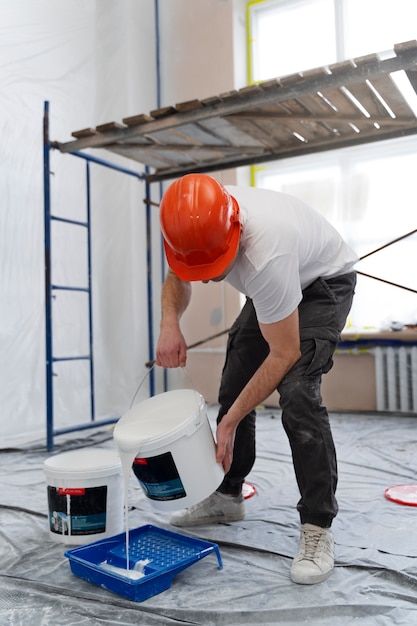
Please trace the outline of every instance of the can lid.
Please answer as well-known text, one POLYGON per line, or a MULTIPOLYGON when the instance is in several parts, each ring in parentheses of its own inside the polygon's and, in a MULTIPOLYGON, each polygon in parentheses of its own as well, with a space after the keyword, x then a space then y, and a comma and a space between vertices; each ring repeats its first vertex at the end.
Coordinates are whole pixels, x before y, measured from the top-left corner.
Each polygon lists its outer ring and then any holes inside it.
POLYGON ((180 436, 189 434, 189 430, 195 431, 202 422, 201 415, 205 416, 205 400, 197 391, 190 389, 180 389, 159 394, 137 404, 131 409, 118 421, 114 430, 114 440, 122 451, 137 445, 137 450, 141 450, 169 444, 176 440, 180 436))
POLYGON ((410 506, 417 506, 417 484, 400 484, 387 488, 384 493, 386 498, 397 503, 410 506))
POLYGON ((84 448, 79 450, 74 450, 58 454, 51 457, 44 461, 44 470, 56 474, 74 474, 79 475, 87 472, 91 475, 102 475, 109 472, 114 473, 121 471, 121 464, 119 456, 116 451, 94 448, 84 448))

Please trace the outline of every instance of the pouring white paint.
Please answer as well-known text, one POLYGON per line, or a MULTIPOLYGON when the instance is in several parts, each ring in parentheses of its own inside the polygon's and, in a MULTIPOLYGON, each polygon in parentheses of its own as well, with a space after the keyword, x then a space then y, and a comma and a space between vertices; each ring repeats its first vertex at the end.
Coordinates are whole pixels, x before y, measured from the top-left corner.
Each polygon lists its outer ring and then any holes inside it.
POLYGON ((136 437, 129 438, 127 434, 128 429, 122 428, 118 428, 118 437, 114 431, 114 438, 118 449, 122 467, 123 477, 124 502, 125 522, 126 548, 126 570, 130 570, 129 539, 128 506, 129 484, 130 474, 133 462, 140 444, 136 437))
POLYGON ((194 390, 182 389, 167 392, 154 396, 136 405, 125 414, 115 426, 113 437, 119 452, 123 474, 124 501, 126 533, 126 570, 130 570, 129 555, 128 493, 130 474, 135 458, 140 456, 148 464, 148 471, 152 471, 152 467, 157 467, 164 477, 148 484, 144 481, 138 480, 154 507, 160 510, 174 510, 195 504, 211 494, 222 482, 224 476, 223 467, 215 461, 215 445, 212 431, 207 418, 205 402, 202 396, 194 390))
POLYGON ((118 449, 122 467, 123 477, 125 521, 126 547, 126 570, 130 571, 129 543, 128 502, 128 497, 130 474, 134 460, 144 443, 166 431, 166 420, 161 414, 158 421, 153 415, 153 419, 148 422, 142 420, 138 420, 140 407, 136 406, 123 416, 116 425, 113 437, 118 449))

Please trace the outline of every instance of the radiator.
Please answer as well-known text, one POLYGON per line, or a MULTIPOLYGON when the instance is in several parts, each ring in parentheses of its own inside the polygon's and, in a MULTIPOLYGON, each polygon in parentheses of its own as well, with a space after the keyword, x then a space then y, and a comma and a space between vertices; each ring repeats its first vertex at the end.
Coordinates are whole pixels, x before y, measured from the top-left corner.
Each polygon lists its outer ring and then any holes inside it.
POLYGON ((377 411, 389 411, 409 413, 417 413, 417 346, 403 347, 377 347, 373 349, 375 361, 377 411))

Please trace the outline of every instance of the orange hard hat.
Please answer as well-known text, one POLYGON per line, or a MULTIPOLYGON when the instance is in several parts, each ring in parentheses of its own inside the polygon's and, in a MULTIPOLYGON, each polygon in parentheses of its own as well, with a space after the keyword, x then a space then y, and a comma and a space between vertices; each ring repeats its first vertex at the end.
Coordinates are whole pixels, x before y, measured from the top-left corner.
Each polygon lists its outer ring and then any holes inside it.
POLYGON ((171 184, 163 195, 160 207, 160 221, 167 261, 172 270, 181 280, 188 281, 209 280, 221 276, 236 255, 238 249, 241 229, 238 203, 218 181, 210 176, 202 174, 187 174, 171 184))

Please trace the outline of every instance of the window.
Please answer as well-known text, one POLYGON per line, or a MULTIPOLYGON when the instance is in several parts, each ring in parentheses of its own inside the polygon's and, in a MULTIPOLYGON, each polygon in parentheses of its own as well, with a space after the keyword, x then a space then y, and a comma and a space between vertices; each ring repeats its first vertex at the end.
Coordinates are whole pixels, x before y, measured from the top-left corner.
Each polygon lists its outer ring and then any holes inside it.
POLYGON ((304 0, 288 1, 284 2, 264 2, 253 5, 254 16, 253 25, 253 32, 251 37, 253 56, 253 76, 249 76, 251 81, 258 81, 294 73, 307 69, 306 64, 306 48, 310 51, 308 58, 309 67, 316 67, 336 61, 336 40, 334 32, 334 13, 333 0, 312 0, 308 2, 304 0))
POLYGON ((413 0, 336 0, 338 5, 343 8, 339 18, 344 21, 340 26, 340 31, 343 32, 344 48, 340 50, 344 58, 355 57, 391 49, 394 44, 415 39, 417 35, 417 3, 413 0))
MULTIPOLYGON (((417 138, 413 136, 284 160, 252 169, 256 186, 277 189, 302 198, 322 213, 342 234, 351 246, 362 256, 417 228, 416 194, 414 180, 417 169, 417 138)), ((417 2, 413 0, 328 0, 266 0, 248 3, 250 54, 248 68, 250 82, 256 82, 356 57, 392 49, 394 44, 417 38, 417 2)), ((384 328, 396 320, 406 324, 417 324, 417 295, 411 292, 360 275, 349 322, 355 327, 384 328)), ((417 235, 413 234, 362 261, 358 267, 361 271, 416 290, 417 235)), ((404 92, 404 85, 410 87, 404 72, 398 72, 396 79, 404 92)), ((416 103, 410 100, 410 106, 417 112, 416 103)))

